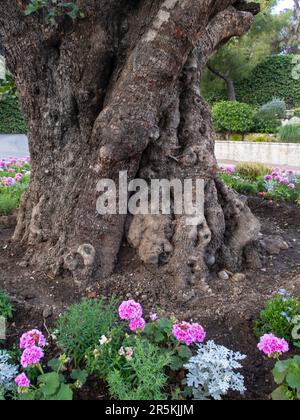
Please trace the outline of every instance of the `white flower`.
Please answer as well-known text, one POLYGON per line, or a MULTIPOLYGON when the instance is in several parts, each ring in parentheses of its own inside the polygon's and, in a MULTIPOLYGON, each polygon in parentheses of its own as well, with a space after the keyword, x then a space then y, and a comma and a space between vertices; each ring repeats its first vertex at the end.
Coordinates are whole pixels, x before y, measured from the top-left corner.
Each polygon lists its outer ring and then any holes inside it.
POLYGON ((100 338, 99 342, 101 346, 107 344, 109 344, 111 341, 111 339, 109 339, 104 335, 102 335, 101 340, 100 338))

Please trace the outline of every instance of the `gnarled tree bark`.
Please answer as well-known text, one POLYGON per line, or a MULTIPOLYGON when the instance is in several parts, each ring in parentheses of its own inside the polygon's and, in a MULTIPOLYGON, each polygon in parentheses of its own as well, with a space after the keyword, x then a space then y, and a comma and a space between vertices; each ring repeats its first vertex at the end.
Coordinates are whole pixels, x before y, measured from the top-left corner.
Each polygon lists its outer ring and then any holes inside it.
POLYGON ((222 184, 217 177, 217 165, 214 153, 213 132, 209 108, 201 97, 200 81, 203 68, 215 50, 233 36, 241 35, 249 29, 257 8, 230 0, 156 0, 88 0, 76 2, 86 17, 74 22, 67 17, 60 17, 56 27, 48 25, 43 12, 25 18, 23 13, 26 1, 2 0, 0 15, 0 42, 3 46, 8 65, 15 75, 29 129, 29 138, 32 163, 32 177, 29 190, 23 197, 14 238, 27 246, 31 262, 44 270, 51 269, 54 274, 71 273, 76 281, 84 286, 87 281, 107 277, 113 272, 126 231, 128 241, 137 251, 142 261, 160 271, 174 274, 174 290, 184 289, 204 281, 209 271, 218 265, 236 271, 241 267, 245 247, 257 238, 260 227, 244 201, 222 184), (205 182, 205 218, 195 227, 186 226, 184 216, 142 215, 128 218, 124 215, 102 216, 96 212, 97 183, 102 177, 118 181, 119 171, 128 170, 129 180, 139 176, 150 182, 151 178, 166 179, 204 178, 205 182))

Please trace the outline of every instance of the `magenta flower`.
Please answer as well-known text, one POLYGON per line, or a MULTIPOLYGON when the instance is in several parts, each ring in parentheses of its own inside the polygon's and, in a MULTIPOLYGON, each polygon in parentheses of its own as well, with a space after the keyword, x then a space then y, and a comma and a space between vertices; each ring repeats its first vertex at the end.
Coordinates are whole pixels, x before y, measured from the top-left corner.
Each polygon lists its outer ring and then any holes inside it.
POLYGON ((23 373, 19 375, 15 378, 15 381, 16 385, 20 388, 29 388, 31 383, 30 382, 30 381, 26 375, 27 374, 23 373))
POLYGON ((288 185, 290 182, 289 178, 283 178, 281 182, 284 184, 288 185))
POLYGON ((191 334, 194 339, 194 342, 197 343, 203 343, 206 337, 206 333, 204 329, 201 325, 197 323, 193 323, 191 326, 191 334))
POLYGON ((185 322, 181 322, 183 323, 178 323, 173 326, 173 336, 179 341, 184 343, 188 346, 192 345, 194 343, 201 343, 205 340, 206 334, 202 326, 198 324, 192 324, 185 322))
POLYGON ((267 181, 273 180, 273 176, 271 175, 267 175, 263 178, 267 181))
POLYGON ((39 364, 41 360, 44 356, 42 349, 36 346, 34 346, 24 350, 24 351, 21 358, 21 364, 23 368, 27 368, 28 366, 35 365, 39 364))
POLYGON ((130 301, 124 301, 120 306, 118 311, 119 313, 120 318, 124 320, 131 320, 138 319, 142 318, 143 312, 142 306, 138 303, 133 300, 128 300, 130 301))
POLYGON ((46 346, 46 341, 44 335, 38 330, 34 329, 22 335, 21 339, 20 340, 20 349, 27 349, 35 346, 44 347, 46 346))
POLYGON ((289 188, 294 190, 296 188, 295 184, 291 183, 288 185, 289 188))
POLYGON ((275 177, 275 181, 279 183, 281 183, 283 179, 280 175, 279 175, 275 177))
POLYGON ((266 334, 260 338, 260 342, 258 345, 258 349, 269 357, 272 358, 272 357, 276 358, 284 353, 287 353, 289 350, 289 346, 286 340, 277 338, 272 334, 266 334))
POLYGON ((145 329, 146 323, 144 319, 142 318, 138 318, 140 319, 132 319, 130 323, 129 327, 131 331, 139 331, 137 330, 143 331, 145 329))
POLYGON ((18 173, 15 175, 15 179, 16 181, 20 181, 23 177, 24 176, 20 173, 18 173))

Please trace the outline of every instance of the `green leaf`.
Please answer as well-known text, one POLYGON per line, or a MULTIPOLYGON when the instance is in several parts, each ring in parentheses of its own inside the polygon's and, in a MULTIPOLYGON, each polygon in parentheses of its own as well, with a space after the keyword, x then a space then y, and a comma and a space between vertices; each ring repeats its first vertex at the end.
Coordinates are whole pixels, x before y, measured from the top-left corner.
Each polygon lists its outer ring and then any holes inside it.
POLYGON ((170 366, 171 370, 176 371, 180 370, 183 366, 183 363, 182 358, 181 358, 177 356, 173 356, 171 361, 170 366))
POLYGON ((288 388, 285 386, 283 385, 279 387, 272 393, 272 399, 274 400, 281 401, 285 401, 290 400, 290 397, 288 388))
POLYGON ((49 361, 48 366, 54 371, 58 371, 60 369, 61 365, 61 361, 58 359, 53 359, 49 361))
POLYGON ((170 332, 172 329, 172 325, 173 325, 171 320, 169 319, 164 318, 159 320, 158 327, 162 330, 166 332, 170 332))
POLYGON ((73 393, 69 386, 62 383, 58 392, 55 397, 55 400, 62 401, 72 401, 73 399, 73 393))
POLYGON ((88 372, 85 370, 81 370, 77 369, 79 370, 73 370, 71 374, 71 378, 76 381, 79 381, 81 385, 84 385, 86 383, 88 376, 88 372))
POLYGON ((55 394, 58 390, 60 386, 60 381, 59 376, 57 373, 53 372, 44 375, 39 378, 39 382, 43 384, 42 389, 43 394, 46 396, 51 396, 55 394))
POLYGON ((291 388, 295 389, 300 390, 300 370, 296 370, 298 371, 288 373, 287 377, 286 378, 287 383, 291 388))
POLYGON ((193 354, 190 348, 186 346, 180 346, 178 350, 178 353, 181 358, 187 360, 185 359, 189 359, 191 358, 193 354))
POLYGON ((286 375, 288 371, 288 366, 283 362, 277 362, 272 372, 274 377, 275 382, 279 385, 283 383, 285 379, 286 375))

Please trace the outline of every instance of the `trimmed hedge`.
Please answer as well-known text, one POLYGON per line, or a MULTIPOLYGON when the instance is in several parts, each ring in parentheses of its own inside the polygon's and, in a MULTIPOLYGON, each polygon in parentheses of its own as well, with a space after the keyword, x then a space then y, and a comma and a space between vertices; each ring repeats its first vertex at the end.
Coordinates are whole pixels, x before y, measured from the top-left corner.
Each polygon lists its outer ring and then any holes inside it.
POLYGON ((8 95, 8 96, 4 97, 0 99, 0 133, 9 134, 26 134, 27 130, 26 126, 19 104, 18 100, 16 97, 8 95))
POLYGON ((272 100, 275 96, 286 101, 289 106, 300 105, 300 79, 296 80, 292 77, 292 71, 296 65, 292 63, 294 55, 275 55, 269 57, 255 68, 248 78, 236 83, 236 92, 238 100, 255 105, 255 106, 262 105, 272 100))
POLYGON ((212 109, 213 124, 216 131, 219 132, 230 132, 243 133, 251 131, 253 127, 254 122, 255 110, 251 106, 247 104, 234 101, 222 101, 215 104, 212 109))

